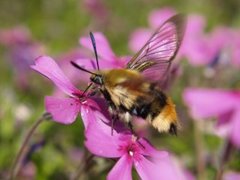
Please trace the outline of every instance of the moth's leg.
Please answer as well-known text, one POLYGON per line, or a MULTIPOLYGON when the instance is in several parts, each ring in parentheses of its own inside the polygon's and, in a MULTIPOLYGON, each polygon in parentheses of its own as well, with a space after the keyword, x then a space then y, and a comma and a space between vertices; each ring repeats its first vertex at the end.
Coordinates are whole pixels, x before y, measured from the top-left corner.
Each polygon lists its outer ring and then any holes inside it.
POLYGON ((115 123, 118 118, 118 115, 117 114, 113 114, 111 120, 111 134, 113 137, 113 133, 114 125, 115 123))
POLYGON ((114 125, 116 121, 119 117, 115 106, 113 106, 115 105, 110 102, 108 102, 109 106, 109 111, 111 115, 111 135, 113 135, 113 133, 114 125))
POLYGON ((91 93, 89 93, 89 96, 96 96, 94 95, 98 94, 99 90, 98 92, 98 89, 93 89, 91 93))
POLYGON ((126 124, 127 122, 127 124, 130 129, 132 134, 136 135, 136 133, 134 132, 132 123, 131 123, 133 119, 131 114, 128 112, 126 112, 122 114, 122 117, 125 122, 126 124))
POLYGON ((109 108, 109 112, 111 115, 111 135, 113 135, 114 124, 117 118, 118 119, 119 117, 117 113, 117 109, 112 100, 110 95, 107 90, 106 91, 103 87, 103 89, 100 89, 101 94, 102 93, 106 100, 109 107, 108 110, 109 108))
POLYGON ((128 127, 129 127, 132 134, 134 134, 132 135, 136 137, 136 141, 140 143, 139 141, 138 141, 140 137, 138 135, 134 130, 133 126, 130 120, 128 123, 128 127))
POLYGON ((170 126, 169 133, 173 135, 177 136, 177 126, 175 124, 171 123, 170 126))
POLYGON ((130 121, 128 122, 128 126, 130 129, 132 134, 136 135, 136 133, 134 132, 132 123, 130 121))
POLYGON ((89 91, 90 88, 91 92, 87 95, 91 97, 92 96, 94 96, 100 92, 98 87, 92 83, 89 83, 86 89, 85 88, 85 92, 89 91))

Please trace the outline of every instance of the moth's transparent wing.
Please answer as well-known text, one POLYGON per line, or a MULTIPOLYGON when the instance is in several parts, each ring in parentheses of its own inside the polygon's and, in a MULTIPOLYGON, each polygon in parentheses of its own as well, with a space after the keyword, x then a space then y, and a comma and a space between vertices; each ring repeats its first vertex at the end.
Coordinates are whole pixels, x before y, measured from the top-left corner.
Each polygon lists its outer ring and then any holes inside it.
POLYGON ((185 27, 185 20, 184 16, 180 15, 175 15, 169 19, 159 27, 147 42, 133 58, 128 62, 127 67, 129 69, 133 69, 141 72, 146 78, 156 82, 162 85, 166 79, 172 61, 175 57, 178 51, 182 41, 184 33, 185 27))

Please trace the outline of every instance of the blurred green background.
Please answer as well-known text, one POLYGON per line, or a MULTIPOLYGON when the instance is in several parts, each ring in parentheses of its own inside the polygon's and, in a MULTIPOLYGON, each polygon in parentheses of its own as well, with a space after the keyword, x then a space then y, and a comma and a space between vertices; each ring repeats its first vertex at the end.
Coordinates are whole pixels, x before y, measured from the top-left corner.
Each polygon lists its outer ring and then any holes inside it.
MULTIPOLYGON (((78 42, 80 36, 87 35, 89 31, 101 31, 108 39, 114 51, 118 55, 132 54, 128 48, 129 35, 137 28, 142 27, 148 27, 148 15, 153 10, 168 6, 172 7, 178 12, 186 14, 198 13, 206 17, 207 23, 207 31, 211 30, 214 26, 225 25, 235 27, 240 27, 240 0, 188 0, 182 1, 178 0, 174 1, 166 0, 139 0, 101 1, 107 13, 106 19, 101 20, 97 18, 93 11, 88 9, 85 1, 67 0, 0 0, 0 29, 9 29, 18 26, 24 26, 28 28, 33 37, 34 41, 39 42, 44 46, 47 54, 53 57, 59 57, 72 49, 80 46, 78 42)), ((53 89, 53 85, 38 74, 33 72, 28 79, 29 88, 21 88, 16 82, 16 73, 7 53, 11 47, 0 46, 0 150, 0 179, 6 178, 12 162, 27 131, 31 125, 44 111, 44 95, 51 95, 53 89)), ((61 125, 53 122, 49 122, 42 124, 32 139, 31 143, 38 143, 44 141, 44 145, 31 155, 31 160, 32 166, 29 171, 33 173, 36 179, 68 179, 76 172, 82 157, 84 135, 82 123, 80 119, 68 126, 61 125)), ((214 161, 218 156, 219 151, 223 145, 223 141, 215 136, 207 134, 201 134, 200 140, 195 137, 201 130, 195 130, 197 126, 193 124, 182 101, 182 92, 184 88, 191 85, 191 77, 195 76, 199 86, 206 85, 212 86, 211 83, 205 80, 202 74, 202 67, 193 69, 185 60, 180 64, 183 68, 183 74, 174 84, 171 93, 178 108, 181 119, 185 123, 183 129, 178 137, 166 135, 159 135, 154 130, 151 140, 155 146, 173 152, 183 165, 195 175, 197 174, 198 143, 207 155, 214 161), (202 142, 195 142, 198 140, 202 142)), ((93 179, 97 177, 100 179, 105 179, 107 173, 111 167, 111 161, 95 158, 91 169, 85 178, 93 179), (107 164, 106 167, 101 169, 102 164, 107 164)), ((240 152, 235 151, 230 161, 227 165, 229 169, 240 170, 240 152)), ((213 179, 216 169, 212 162, 207 162, 204 173, 207 179, 213 179)), ((226 81, 227 85, 222 82, 216 85, 217 87, 226 86, 231 87, 231 82, 226 81)))

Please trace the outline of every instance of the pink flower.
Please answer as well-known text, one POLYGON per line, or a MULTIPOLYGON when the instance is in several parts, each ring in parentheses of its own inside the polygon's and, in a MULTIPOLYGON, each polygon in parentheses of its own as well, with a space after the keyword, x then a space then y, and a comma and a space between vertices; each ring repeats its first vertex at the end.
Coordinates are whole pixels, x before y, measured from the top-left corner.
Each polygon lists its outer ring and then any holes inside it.
POLYGON ((150 28, 140 28, 136 30, 131 34, 129 44, 129 48, 134 52, 138 52, 147 41, 158 26, 165 22, 168 19, 175 14, 176 14, 175 10, 169 7, 166 7, 159 10, 155 10, 151 12, 149 16, 149 20, 148 20, 150 28))
POLYGON ((45 99, 45 106, 47 111, 51 114, 54 121, 65 124, 70 124, 74 122, 79 112, 80 112, 85 126, 87 129, 88 124, 94 117, 96 112, 100 109, 97 103, 92 99, 86 96, 82 96, 82 91, 76 88, 64 74, 54 60, 49 57, 45 56, 40 56, 42 57, 37 58, 34 65, 30 67, 48 78, 60 89, 70 97, 59 98, 51 96, 47 96, 45 99))
MULTIPOLYGON (((129 59, 129 57, 117 57, 112 50, 107 40, 103 34, 99 32, 95 32, 94 35, 96 42, 97 50, 99 58, 99 63, 100 69, 105 69, 120 68, 124 68, 129 59)), ((92 59, 87 57, 88 58, 80 58, 75 61, 77 64, 87 69, 92 69, 96 70, 96 63, 94 55, 92 59)), ((79 41, 82 46, 88 49, 93 52, 93 49, 91 41, 89 36, 85 37, 80 38, 80 41, 79 41)))
POLYGON ((84 0, 83 3, 85 7, 88 11, 91 16, 93 16, 100 25, 106 25, 109 19, 109 17, 111 17, 109 12, 105 4, 104 5, 104 1, 100 0, 84 0))
POLYGON ((89 126, 85 134, 86 136, 86 140, 85 144, 89 151, 98 156, 109 158, 120 158, 115 165, 109 173, 106 179, 113 180, 123 179, 126 180, 131 180, 132 178, 131 172, 132 166, 134 166, 141 179, 157 180, 166 179, 170 180, 177 179, 183 179, 183 174, 176 169, 175 168, 167 152, 163 151, 159 151, 152 147, 152 145, 146 140, 142 138, 136 139, 136 137, 126 131, 119 133, 114 130, 111 136, 111 127, 104 124, 104 120, 101 121, 97 120, 89 126))
MULTIPOLYGON (((227 51, 228 54, 227 60, 234 65, 240 66, 240 53, 239 49, 240 45, 240 39, 239 32, 225 27, 221 27, 215 28, 212 32, 208 33, 205 32, 205 26, 206 24, 205 19, 203 16, 196 14, 192 14, 187 17, 187 21, 185 33, 181 47, 177 56, 177 59, 184 57, 186 57, 188 61, 191 65, 196 66, 211 65, 209 66, 215 65, 217 61, 224 60, 227 51)), ((150 28, 140 28, 134 31, 130 37, 129 47, 133 52, 137 52, 147 41, 156 28, 169 18, 175 14, 174 10, 170 8, 166 8, 151 12, 149 16, 149 24, 150 28)))
POLYGON ((130 36, 129 45, 128 45, 130 50, 136 53, 137 52, 140 50, 151 36, 153 32, 150 30, 146 28, 139 28, 135 30, 130 36))
POLYGON ((181 55, 185 56, 188 60, 191 65, 197 66, 207 64, 212 60, 214 55, 215 55, 213 51, 212 53, 211 45, 209 39, 204 32, 205 24, 205 18, 200 15, 193 14, 189 16, 188 17, 185 35, 181 49, 181 55))
POLYGON ((210 33, 209 34, 208 38, 211 43, 210 44, 212 48, 219 57, 220 55, 219 59, 220 59, 222 64, 230 64, 235 67, 239 68, 240 66, 240 41, 240 31, 237 29, 232 28, 228 27, 221 26, 216 28, 210 33))
POLYGON ((189 63, 194 66, 210 65, 214 64, 216 60, 218 61, 224 44, 226 44, 227 40, 228 37, 229 39, 229 35, 228 31, 224 31, 225 35, 221 33, 218 32, 218 30, 210 33, 205 33, 206 19, 202 16, 197 14, 193 14, 188 16, 187 25, 185 35, 181 49, 181 55, 186 57, 189 63))
POLYGON ((4 46, 8 46, 8 47, 17 45, 21 44, 25 44, 31 42, 32 40, 32 39, 31 35, 29 31, 26 27, 20 26, 21 27, 17 27, 10 29, 1 29, 0 32, 0 44, 3 44, 4 46))
POLYGON ((43 47, 39 44, 33 41, 33 40, 30 33, 27 28, 23 27, 17 27, 12 29, 0 30, 0 43, 8 48, 11 59, 14 66, 12 67, 16 67, 21 73, 24 71, 29 70, 29 65, 31 65, 36 57, 38 57, 43 51, 43 47))
POLYGON ((214 117, 218 118, 218 124, 217 124, 219 128, 223 127, 227 128, 227 136, 232 142, 234 144, 238 147, 240 147, 240 137, 239 133, 240 121, 240 91, 229 90, 213 89, 205 89, 189 88, 184 91, 183 97, 186 104, 189 107, 191 115, 196 119, 203 119, 207 118, 214 117))
POLYGON ((231 58, 230 58, 234 67, 236 66, 236 67, 240 68, 240 31, 239 29, 232 32, 232 34, 233 34, 231 39, 230 40, 232 43, 230 47, 231 51, 231 58))
POLYGON ((233 172, 229 171, 229 172, 224 173, 223 178, 223 180, 236 180, 240 179, 240 173, 238 172, 233 172))
POLYGON ((193 14, 188 16, 187 25, 185 35, 181 49, 181 55, 186 57, 189 63, 194 66, 210 65, 211 66, 216 64, 221 59, 221 55, 225 48, 229 43, 232 36, 231 33, 230 29, 226 28, 215 28, 212 32, 208 33, 205 32, 206 21, 204 17, 200 15, 196 14, 193 14))
POLYGON ((29 31, 24 27, 17 27, 12 29, 0 30, 0 42, 3 46, 7 47, 7 55, 10 61, 11 65, 15 70, 16 74, 15 78, 16 78, 18 84, 21 88, 25 88, 28 87, 28 76, 30 68, 30 65, 33 64, 34 59, 38 57, 39 55, 43 53, 44 49, 42 45, 36 42, 34 42, 29 31))
POLYGON ((169 7, 165 7, 157 10, 153 10, 149 15, 148 21, 151 28, 154 29, 158 28, 159 26, 160 25, 164 23, 165 21, 171 17, 176 14, 176 12, 173 8, 169 7))
POLYGON ((182 55, 186 57, 191 65, 195 66, 206 65, 211 65, 209 66, 215 65, 218 63, 222 63, 227 64, 225 63, 236 65, 239 67, 240 64, 238 60, 240 56, 239 50, 240 44, 240 38, 239 33, 237 30, 227 27, 218 27, 214 28, 211 32, 207 33, 204 31, 206 22, 203 16, 197 15, 191 15, 188 17, 188 21, 185 35, 181 50, 182 55))
POLYGON ((37 170, 36 165, 32 162, 30 162, 28 163, 21 168, 19 173, 18 176, 19 179, 36 179, 37 170))
MULTIPOLYGON (((193 65, 199 65, 208 64, 213 58, 216 54, 215 50, 210 43, 209 38, 205 35, 204 30, 205 24, 205 20, 202 16, 198 15, 190 15, 187 20, 186 30, 180 50, 177 56, 179 58, 183 56, 187 57, 188 61, 193 65)), ((133 32, 130 38, 129 45, 130 49, 134 52, 137 52, 147 41, 156 28, 176 13, 173 9, 169 8, 165 8, 160 10, 152 12, 149 17, 149 22, 150 28, 140 28, 133 32)))

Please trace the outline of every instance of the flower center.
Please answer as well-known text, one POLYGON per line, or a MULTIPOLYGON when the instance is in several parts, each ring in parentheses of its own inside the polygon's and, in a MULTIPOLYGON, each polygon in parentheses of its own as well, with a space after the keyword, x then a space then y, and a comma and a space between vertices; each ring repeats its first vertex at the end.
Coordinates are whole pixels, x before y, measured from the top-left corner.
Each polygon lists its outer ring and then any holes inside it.
POLYGON ((134 152, 130 150, 129 152, 128 150, 128 154, 132 157, 134 154, 134 152))
POLYGON ((125 139, 123 143, 119 146, 119 151, 121 151, 125 154, 127 154, 129 158, 138 159, 141 157, 142 149, 142 148, 139 143, 140 142, 138 142, 134 139, 130 138, 132 139, 125 139))
POLYGON ((139 147, 136 145, 138 144, 132 143, 128 145, 126 149, 127 152, 130 157, 135 157, 139 152, 139 147))

